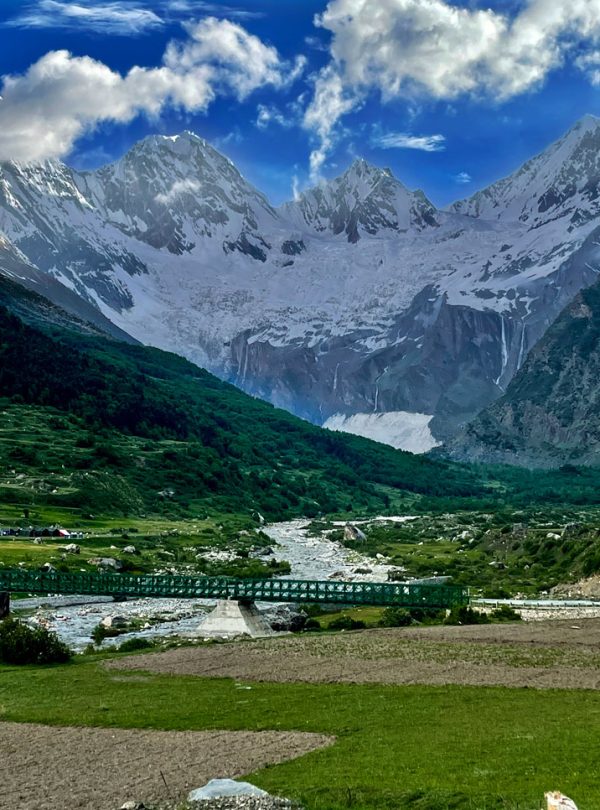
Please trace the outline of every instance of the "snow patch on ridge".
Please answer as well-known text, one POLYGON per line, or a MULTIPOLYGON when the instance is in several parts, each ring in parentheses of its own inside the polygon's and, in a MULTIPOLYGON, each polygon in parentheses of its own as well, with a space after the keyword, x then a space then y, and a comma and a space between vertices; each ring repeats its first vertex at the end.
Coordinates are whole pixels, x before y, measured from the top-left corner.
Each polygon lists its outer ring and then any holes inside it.
POLYGON ((393 411, 384 413, 359 413, 349 416, 339 413, 329 417, 323 426, 331 430, 345 432, 361 436, 404 450, 414 453, 424 453, 440 444, 433 436, 429 427, 432 415, 402 411, 393 411))

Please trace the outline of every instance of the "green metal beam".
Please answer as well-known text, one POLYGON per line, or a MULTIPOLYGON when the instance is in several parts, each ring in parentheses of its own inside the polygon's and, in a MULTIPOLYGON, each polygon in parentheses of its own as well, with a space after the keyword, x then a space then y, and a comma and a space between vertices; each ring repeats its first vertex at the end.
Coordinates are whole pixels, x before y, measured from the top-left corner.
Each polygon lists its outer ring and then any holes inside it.
POLYGON ((245 579, 175 575, 136 575, 112 573, 79 573, 43 572, 25 569, 0 569, 0 592, 10 592, 127 596, 135 597, 231 599, 273 602, 312 602, 358 605, 446 608, 469 603, 468 591, 465 587, 446 585, 398 583, 350 582, 333 580, 245 579))

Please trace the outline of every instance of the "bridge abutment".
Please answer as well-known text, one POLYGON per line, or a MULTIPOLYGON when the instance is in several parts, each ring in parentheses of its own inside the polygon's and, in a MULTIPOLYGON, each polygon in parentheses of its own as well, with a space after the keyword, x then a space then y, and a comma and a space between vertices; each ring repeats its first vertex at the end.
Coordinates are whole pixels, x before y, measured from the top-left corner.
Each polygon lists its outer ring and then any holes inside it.
POLYGON ((253 638, 274 635, 273 631, 265 617, 259 611, 255 603, 246 599, 242 601, 234 600, 219 600, 213 610, 199 625, 197 632, 202 637, 212 637, 223 638, 247 635, 253 638))

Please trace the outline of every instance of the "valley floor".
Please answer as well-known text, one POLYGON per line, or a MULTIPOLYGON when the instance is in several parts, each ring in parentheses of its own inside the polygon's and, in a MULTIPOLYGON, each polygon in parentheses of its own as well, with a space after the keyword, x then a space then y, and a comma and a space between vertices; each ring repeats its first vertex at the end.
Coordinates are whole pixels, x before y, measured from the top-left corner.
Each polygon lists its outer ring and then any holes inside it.
POLYGON ((0 809, 5 810, 41 810, 68 807, 77 810, 115 810, 130 797, 151 807, 162 801, 179 802, 210 778, 240 776, 275 795, 298 799, 307 810, 540 810, 545 791, 559 789, 575 800, 579 810, 596 810, 600 805, 600 771, 596 742, 600 734, 600 700, 599 621, 591 620, 576 630, 565 623, 359 632, 209 646, 165 654, 124 656, 114 653, 105 661, 79 655, 71 664, 47 667, 0 667, 0 743, 2 747, 0 809), (545 686, 544 678, 564 676, 552 684, 560 689, 534 689, 466 685, 465 671, 480 672, 478 683, 490 683, 485 672, 513 672, 512 685, 545 686), (420 668, 417 680, 431 680, 425 669, 444 671, 461 685, 385 684, 380 681, 402 680, 414 665, 420 668))

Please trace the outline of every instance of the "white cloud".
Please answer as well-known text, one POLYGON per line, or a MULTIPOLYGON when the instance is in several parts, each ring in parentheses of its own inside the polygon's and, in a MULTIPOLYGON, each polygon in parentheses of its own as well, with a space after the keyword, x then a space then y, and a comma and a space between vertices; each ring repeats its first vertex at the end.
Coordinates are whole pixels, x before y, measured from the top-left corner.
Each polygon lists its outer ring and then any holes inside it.
POLYGON ((468 184, 472 182, 472 178, 467 172, 463 171, 454 176, 454 181, 459 184, 468 184))
POLYGON ((376 147, 384 149, 400 148, 420 150, 428 152, 436 152, 445 150, 445 137, 440 134, 422 136, 418 136, 400 132, 390 132, 372 135, 371 144, 376 147))
POLYGON ((38 2, 29 5, 16 17, 7 21, 7 26, 26 28, 60 28, 67 29, 82 28, 106 34, 136 35, 161 26, 165 23, 154 11, 132 3, 116 2, 109 2, 91 5, 85 2, 65 2, 61 0, 38 0, 38 2))
POLYGON ((218 94, 234 95, 242 99, 254 90, 265 85, 281 87, 296 77, 302 68, 301 60, 291 66, 279 58, 277 51, 231 21, 207 18, 196 24, 187 26, 188 40, 167 45, 162 66, 150 68, 134 67, 124 76, 91 57, 76 57, 64 50, 50 52, 38 60, 23 75, 4 76, 0 104, 0 158, 27 161, 58 157, 68 154, 79 137, 103 121, 128 122, 140 113, 156 117, 166 105, 178 106, 190 112, 203 112, 218 94))
POLYGON ((215 82, 226 86, 242 100, 258 87, 266 85, 281 87, 295 80, 304 69, 305 59, 299 56, 292 67, 283 63, 275 47, 264 44, 257 36, 250 34, 241 26, 228 20, 220 20, 214 17, 207 17, 199 22, 184 24, 189 38, 182 43, 170 42, 163 57, 166 67, 175 71, 193 70, 198 64, 210 64, 214 69, 215 82))
POLYGON ((334 67, 330 65, 321 70, 315 79, 314 95, 312 100, 305 112, 303 123, 306 128, 315 132, 319 139, 319 145, 310 154, 310 175, 314 181, 318 180, 321 169, 328 153, 333 145, 334 139, 334 127, 338 120, 357 105, 358 100, 354 94, 347 91, 340 75, 334 67))
POLYGON ((266 129, 270 124, 274 123, 283 128, 289 129, 296 124, 296 116, 292 113, 288 116, 275 107, 262 104, 257 105, 257 112, 256 127, 259 129, 266 129))
POLYGON ((168 12, 172 15, 192 15, 203 14, 224 16, 230 19, 255 19, 263 17, 265 13, 214 2, 206 2, 203 0, 163 0, 163 5, 168 12))
POLYGON ((193 193, 199 190, 200 184, 196 181, 192 179, 182 179, 174 182, 173 186, 167 192, 156 195, 156 201, 163 204, 169 204, 182 195, 188 193, 193 193))
POLYGON ((414 99, 421 97, 450 100, 465 94, 485 96, 501 101, 538 87, 550 72, 570 59, 594 82, 600 83, 600 71, 596 59, 588 55, 597 52, 600 41, 600 0, 526 0, 506 13, 455 4, 440 0, 330 0, 324 12, 315 18, 315 24, 331 34, 330 62, 322 71, 316 83, 314 98, 308 108, 305 123, 320 138, 320 145, 313 153, 312 162, 321 165, 333 143, 335 126, 340 117, 356 106, 374 89, 385 102, 399 97, 414 99), (325 98, 346 102, 322 104, 325 98))

